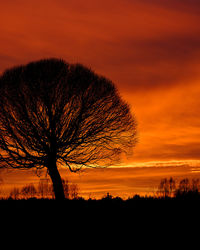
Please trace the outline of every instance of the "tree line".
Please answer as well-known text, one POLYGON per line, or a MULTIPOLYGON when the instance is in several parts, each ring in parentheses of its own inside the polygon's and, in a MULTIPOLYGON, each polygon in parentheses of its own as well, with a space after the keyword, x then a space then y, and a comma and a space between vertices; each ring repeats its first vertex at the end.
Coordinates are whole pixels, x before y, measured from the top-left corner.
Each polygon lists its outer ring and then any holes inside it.
MULTIPOLYGON (((46 178, 44 179, 40 179, 40 180, 37 186, 36 186, 32 183, 24 185, 21 189, 16 187, 12 188, 9 194, 8 198, 16 200, 21 199, 29 199, 33 198, 42 199, 55 199, 55 193, 54 195, 53 184, 49 181, 50 180, 46 178)), ((67 199, 78 199, 79 195, 79 190, 78 185, 74 183, 69 183, 68 179, 62 179, 62 181, 65 197, 67 199)))
MULTIPOLYGON (((161 179, 160 183, 153 197, 148 197, 151 198, 170 198, 191 197, 200 197, 200 178, 194 178, 190 180, 187 178, 182 179, 178 181, 171 177, 169 178, 165 178, 161 179)), ((16 200, 21 199, 28 199, 32 198, 43 199, 55 199, 55 196, 52 182, 48 178, 44 178, 39 181, 37 186, 31 183, 23 186, 22 188, 15 187, 11 189, 8 198, 16 200)), ((68 179, 62 179, 62 183, 64 191, 65 197, 67 199, 83 199, 79 193, 80 190, 77 184, 73 183, 69 183, 68 179)), ((113 200, 117 199, 122 200, 122 197, 116 197, 112 196, 108 191, 106 195, 102 197, 102 200, 113 200)), ((143 198, 139 196, 141 195, 136 194, 135 196, 127 198, 128 200, 138 198, 143 198)))
POLYGON ((161 179, 158 189, 157 194, 157 196, 166 198, 169 197, 173 198, 174 197, 192 196, 197 195, 195 196, 200 196, 200 180, 197 178, 192 179, 190 180, 187 178, 182 179, 178 182, 172 177, 168 178, 170 179, 165 178, 161 179))

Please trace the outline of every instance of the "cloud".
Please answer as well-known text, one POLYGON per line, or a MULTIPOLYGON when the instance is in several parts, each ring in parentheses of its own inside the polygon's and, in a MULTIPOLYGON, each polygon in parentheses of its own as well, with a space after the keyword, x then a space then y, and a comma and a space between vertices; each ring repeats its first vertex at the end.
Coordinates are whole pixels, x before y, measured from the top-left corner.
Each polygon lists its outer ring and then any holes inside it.
POLYGON ((192 15, 197 14, 199 14, 200 10, 200 2, 197 0, 189 0, 191 1, 185 0, 170 0, 166 1, 156 0, 141 0, 140 2, 144 3, 146 5, 151 5, 158 6, 164 9, 175 10, 181 12, 192 13, 192 15))
POLYGON ((1 24, 0 43, 0 72, 11 66, 47 57, 60 57, 70 62, 80 62, 90 67, 97 72, 111 79, 117 86, 122 96, 131 104, 132 110, 137 116, 139 135, 139 143, 135 150, 135 159, 173 158, 177 155, 179 159, 181 150, 189 157, 198 157, 198 145, 195 138, 199 138, 199 131, 200 119, 199 115, 200 75, 199 67, 200 63, 200 28, 199 1, 173 0, 166 1, 154 0, 113 0, 103 1, 87 0, 68 1, 60 0, 56 1, 50 0, 38 1, 12 0, 14 1, 0 1, 0 20, 1 24), (190 147, 189 154, 180 146, 190 147), (176 145, 171 152, 167 151, 170 145, 176 145))
MULTIPOLYGON (((22 63, 44 57, 51 56, 64 57, 64 59, 71 61, 79 61, 91 67, 98 72, 111 78, 123 91, 155 87, 162 86, 166 84, 174 84, 179 81, 194 74, 192 70, 192 65, 198 61, 199 47, 199 17, 184 11, 180 1, 174 1, 178 8, 171 8, 170 4, 163 4, 164 1, 89 1, 35 1, 16 0, 11 2, 7 1, 1 3, 1 14, 2 32, 0 35, 2 45, 0 51, 8 57, 15 57, 15 63, 22 63)), ((13 64, 13 60, 11 59, 1 64, 0 72, 1 71, 13 64)), ((196 1, 192 1, 194 6, 196 1)))
POLYGON ((185 36, 179 37, 176 36, 172 37, 165 37, 157 39, 153 39, 137 41, 121 41, 120 44, 114 46, 110 46, 110 56, 105 60, 109 65, 110 73, 113 73, 113 80, 114 78, 123 91, 132 91, 148 89, 159 87, 168 87, 172 85, 190 83, 195 80, 200 78, 200 73, 198 69, 200 52, 200 37, 189 37, 185 36), (119 83, 123 83, 122 87, 119 83))

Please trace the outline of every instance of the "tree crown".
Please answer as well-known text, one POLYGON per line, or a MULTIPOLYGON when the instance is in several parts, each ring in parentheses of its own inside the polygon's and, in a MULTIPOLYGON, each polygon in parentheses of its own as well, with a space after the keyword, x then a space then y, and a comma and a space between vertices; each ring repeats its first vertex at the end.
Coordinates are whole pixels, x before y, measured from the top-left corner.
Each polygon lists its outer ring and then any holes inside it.
POLYGON ((30 168, 34 167, 39 168, 47 167, 50 160, 55 159, 57 163, 68 167, 73 171, 82 166, 105 166, 119 160, 119 155, 123 152, 128 152, 135 145, 136 139, 136 122, 130 111, 128 104, 121 99, 116 88, 112 82, 104 77, 97 75, 91 70, 80 64, 71 64, 59 59, 45 59, 39 61, 30 63, 26 65, 13 68, 5 71, 0 78, 0 157, 1 167, 30 168))

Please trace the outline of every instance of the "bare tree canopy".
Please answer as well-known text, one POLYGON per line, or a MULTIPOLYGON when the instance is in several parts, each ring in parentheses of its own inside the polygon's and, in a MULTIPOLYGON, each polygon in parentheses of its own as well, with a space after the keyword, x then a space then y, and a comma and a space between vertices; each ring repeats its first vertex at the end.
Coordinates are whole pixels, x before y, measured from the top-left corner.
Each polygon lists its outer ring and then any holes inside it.
POLYGON ((5 71, 0 78, 0 167, 5 169, 9 167, 23 169, 38 168, 36 169, 46 168, 53 182, 55 195, 57 199, 62 199, 64 194, 62 186, 62 182, 57 168, 60 165, 68 167, 72 171, 77 171, 83 166, 107 166, 118 160, 121 153, 130 151, 135 144, 136 136, 136 124, 128 106, 120 97, 113 83, 109 80, 96 74, 89 69, 79 64, 69 64, 62 60, 56 59, 45 59, 39 61, 33 62, 26 65, 13 68, 5 71))

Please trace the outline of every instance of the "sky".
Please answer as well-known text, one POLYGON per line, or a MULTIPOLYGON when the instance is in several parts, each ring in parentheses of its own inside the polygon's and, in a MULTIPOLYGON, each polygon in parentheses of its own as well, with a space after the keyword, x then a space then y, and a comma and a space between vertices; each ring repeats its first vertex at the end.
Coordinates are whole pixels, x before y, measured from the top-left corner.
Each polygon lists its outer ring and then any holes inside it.
POLYGON ((134 156, 125 163, 129 165, 144 162, 168 162, 172 161, 187 162, 200 160, 200 117, 199 113, 200 101, 200 21, 200 1, 196 0, 98 0, 55 0, 12 0, 0 1, 0 73, 13 66, 44 58, 58 57, 72 63, 81 63, 91 68, 97 73, 107 77, 115 83, 122 97, 130 104, 131 110, 135 116, 138 124, 138 135, 139 141, 134 151, 134 156))

